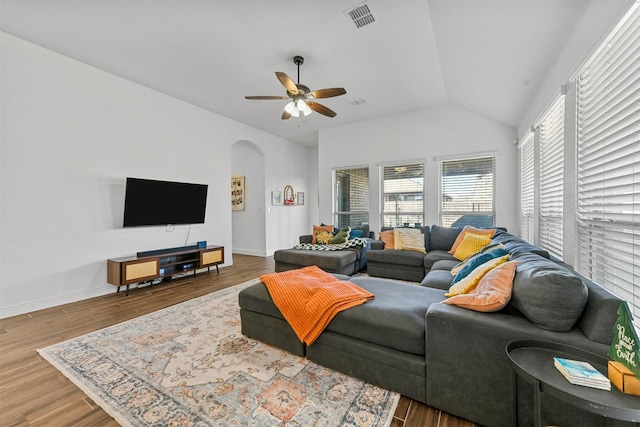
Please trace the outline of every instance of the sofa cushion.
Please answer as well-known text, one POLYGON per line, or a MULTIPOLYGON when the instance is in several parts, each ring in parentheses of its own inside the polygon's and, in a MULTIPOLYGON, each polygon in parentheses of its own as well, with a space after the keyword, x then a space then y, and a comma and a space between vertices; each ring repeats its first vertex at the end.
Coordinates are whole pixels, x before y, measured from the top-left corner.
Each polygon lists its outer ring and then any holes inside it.
POLYGON ((493 312, 498 311, 504 308, 510 300, 512 292, 513 280, 517 264, 516 262, 511 261, 496 267, 487 273, 482 278, 475 289, 469 293, 457 295, 447 299, 442 303, 449 304, 453 304, 458 306, 476 311, 485 312, 493 312))
POLYGON ((501 248, 496 248, 495 250, 489 251, 485 253, 481 253, 473 256, 464 262, 464 266, 456 272, 452 268, 452 274, 456 273, 452 283, 452 285, 468 276, 471 272, 484 263, 495 258, 504 257, 502 256, 507 255, 507 251, 501 248))
POLYGON ((394 249, 414 251, 424 254, 426 253, 423 234, 420 229, 410 228, 397 228, 393 230, 394 245, 394 249))
POLYGON ((451 286, 451 282, 453 278, 453 276, 449 271, 445 270, 432 270, 424 277, 419 286, 434 288, 443 290, 448 291, 451 286))
POLYGON ((423 260, 425 255, 418 252, 393 249, 386 249, 384 250, 372 250, 367 253, 367 258, 369 262, 376 262, 388 264, 397 264, 423 267, 423 260))
POLYGON ((425 269, 427 270, 431 269, 434 263, 440 260, 452 260, 458 263, 459 261, 450 254, 449 254, 447 250, 431 250, 424 255, 423 264, 425 269))
POLYGON ((321 231, 317 231, 314 235, 316 239, 316 243, 319 244, 329 244, 334 236, 332 232, 331 232, 320 230, 321 231))
POLYGON ((313 225, 312 239, 311 243, 316 244, 317 242, 317 233, 322 232, 326 232, 333 233, 333 225, 327 225, 319 226, 313 225))
POLYGON ((521 253, 534 253, 546 258, 550 258, 550 254, 545 250, 535 246, 523 239, 498 229, 492 240, 494 243, 502 243, 510 254, 521 253))
POLYGON ((579 274, 574 272, 577 276, 581 278, 588 288, 588 296, 587 303, 578 324, 581 330, 589 340, 609 345, 612 341, 614 336, 614 326, 618 317, 617 311, 620 306, 622 299, 608 290, 579 274))
POLYGON ((509 258, 510 255, 504 255, 504 256, 487 261, 474 269, 471 273, 461 280, 452 285, 445 296, 449 297, 461 294, 467 293, 475 288, 484 275, 499 265, 506 262, 509 258))
POLYGON ((428 251, 437 250, 442 250, 449 251, 458 236, 462 230, 462 228, 454 227, 444 227, 437 225, 431 225, 430 239, 428 249, 428 251))
MULTIPOLYGON (((351 231, 350 238, 351 239, 359 237, 363 237, 367 238, 370 237, 370 232, 369 225, 367 224, 363 224, 356 227, 351 227, 351 231)), ((340 230, 335 228, 334 229, 334 234, 337 234, 340 230)))
POLYGON ((348 225, 344 227, 337 233, 335 233, 333 237, 329 240, 329 244, 342 244, 349 240, 350 239, 351 229, 348 225))
POLYGON ((504 246, 500 243, 493 243, 486 246, 479 251, 475 254, 469 257, 465 260, 452 267, 451 270, 452 274, 456 275, 466 266, 479 256, 485 254, 495 251, 502 250, 498 256, 504 256, 507 252, 504 246))
POLYGON ((366 277, 355 277, 350 280, 362 288, 374 294, 375 298, 362 305, 341 312, 329 323, 326 330, 380 345, 400 351, 421 355, 425 353, 425 317, 427 309, 433 303, 445 300, 444 291, 385 279, 366 277))
POLYGON ((350 235, 350 239, 360 238, 363 237, 363 230, 361 229, 351 229, 350 235))
POLYGON ((395 245, 394 239, 394 235, 393 230, 385 230, 380 232, 380 238, 384 243, 384 249, 394 249, 395 245))
POLYGON ((358 253, 354 250, 324 251, 318 251, 299 249, 281 249, 274 252, 274 261, 293 265, 302 266, 300 267, 315 265, 325 270, 334 271, 341 271, 342 268, 356 262, 358 253))
POLYGON ((533 253, 516 253, 511 259, 518 262, 510 304, 518 310, 537 326, 543 329, 565 332, 571 330, 583 311, 588 297, 587 287, 582 280, 566 268, 550 260, 533 253))
POLYGON ((454 267, 458 264, 457 260, 454 260, 443 259, 435 261, 431 267, 431 271, 438 270, 445 270, 451 272, 453 267, 454 267))
POLYGON ((454 254, 466 235, 470 233, 477 235, 484 236, 491 238, 495 235, 496 229, 482 229, 467 225, 463 229, 459 234, 453 244, 448 253, 454 254))
POLYGON ((472 234, 473 233, 467 233, 464 237, 453 255, 456 258, 462 261, 466 259, 491 243, 491 240, 489 236, 472 234))

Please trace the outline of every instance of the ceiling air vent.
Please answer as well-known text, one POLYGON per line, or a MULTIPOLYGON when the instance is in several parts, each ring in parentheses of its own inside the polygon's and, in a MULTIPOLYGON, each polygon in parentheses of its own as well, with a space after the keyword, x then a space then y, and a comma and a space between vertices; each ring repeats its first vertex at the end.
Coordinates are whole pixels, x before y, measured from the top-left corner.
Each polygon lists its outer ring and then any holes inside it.
POLYGON ((356 30, 373 23, 377 22, 377 18, 374 14, 369 2, 364 2, 350 9, 343 11, 353 26, 356 30))

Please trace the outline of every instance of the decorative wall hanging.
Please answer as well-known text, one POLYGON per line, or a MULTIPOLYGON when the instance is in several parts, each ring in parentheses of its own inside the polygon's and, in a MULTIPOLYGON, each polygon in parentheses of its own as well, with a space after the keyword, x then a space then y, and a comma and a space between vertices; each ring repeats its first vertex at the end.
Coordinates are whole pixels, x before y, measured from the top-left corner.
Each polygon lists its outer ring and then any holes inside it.
POLYGON ((283 204, 282 199, 282 192, 279 190, 275 190, 271 192, 271 204, 275 206, 281 205, 283 204))
POLYGON ((304 192, 297 192, 297 197, 296 195, 297 201, 296 199, 297 205, 304 205, 304 192))
POLYGON ((245 176, 232 176, 231 181, 232 211, 241 211, 245 209, 245 176))
POLYGON ((284 187, 284 204, 289 206, 294 205, 295 199, 295 194, 293 189, 292 186, 288 185, 284 187))

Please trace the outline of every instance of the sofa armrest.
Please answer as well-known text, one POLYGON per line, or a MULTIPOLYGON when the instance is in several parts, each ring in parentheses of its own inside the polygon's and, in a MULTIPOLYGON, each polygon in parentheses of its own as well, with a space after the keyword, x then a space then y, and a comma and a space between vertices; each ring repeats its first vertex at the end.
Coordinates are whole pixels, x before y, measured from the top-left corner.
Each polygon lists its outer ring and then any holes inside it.
POLYGON ((371 242, 371 246, 370 249, 373 250, 383 250, 384 248, 384 242, 380 240, 375 240, 371 242))
MULTIPOLYGON (((481 425, 504 426, 516 425, 513 416, 514 377, 513 370, 505 350, 506 344, 519 339, 536 339, 560 342, 606 356, 609 346, 589 341, 577 327, 568 332, 557 332, 540 329, 523 316, 507 314, 503 312, 485 313, 465 309, 452 305, 437 303, 431 305, 426 314, 426 328, 427 404, 460 417, 473 420, 481 425), (473 405, 461 405, 462 401, 473 402, 473 405)), ((524 402, 524 410, 522 415, 527 419, 527 411, 532 402, 524 402)))
POLYGON ((302 244, 308 243, 312 243, 312 235, 300 235, 299 238, 299 243, 302 244))

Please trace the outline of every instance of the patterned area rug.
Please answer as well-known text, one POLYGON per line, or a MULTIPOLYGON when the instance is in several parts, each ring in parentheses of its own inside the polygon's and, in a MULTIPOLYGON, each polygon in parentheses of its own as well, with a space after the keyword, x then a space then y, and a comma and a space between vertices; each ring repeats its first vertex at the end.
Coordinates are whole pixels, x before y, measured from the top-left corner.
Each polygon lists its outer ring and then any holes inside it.
POLYGON ((322 367, 307 360, 247 338, 241 334, 238 301, 238 291, 258 281, 254 280, 192 300, 37 351, 121 424, 129 426, 389 426, 399 399, 399 395, 322 367))

